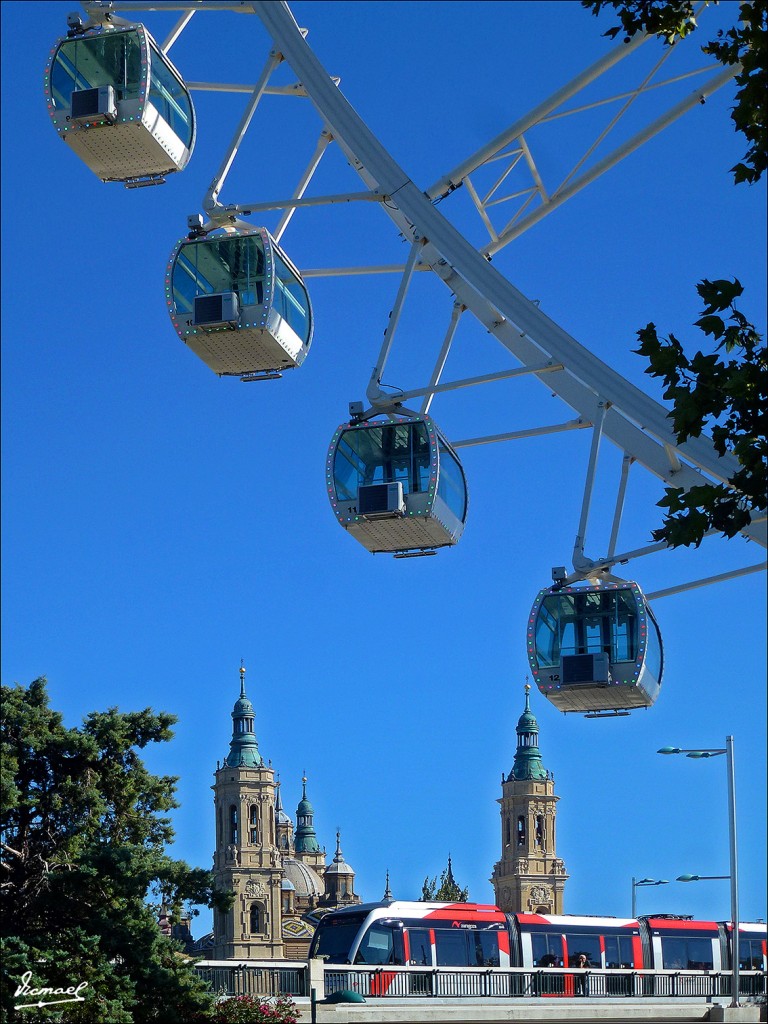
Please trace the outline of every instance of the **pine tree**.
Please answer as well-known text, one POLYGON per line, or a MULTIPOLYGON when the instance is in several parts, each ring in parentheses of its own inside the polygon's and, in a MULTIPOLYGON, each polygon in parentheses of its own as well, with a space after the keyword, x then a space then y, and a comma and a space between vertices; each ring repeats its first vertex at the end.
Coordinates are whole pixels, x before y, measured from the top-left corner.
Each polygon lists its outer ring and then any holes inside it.
POLYGON ((69 988, 87 981, 81 1002, 35 1010, 35 1019, 105 1022, 184 1022, 211 1004, 211 998, 178 945, 160 933, 157 911, 162 904, 178 911, 184 902, 226 908, 230 895, 215 891, 211 874, 169 857, 164 850, 174 837, 167 812, 177 806, 174 796, 176 778, 152 776, 136 752, 151 743, 169 741, 174 717, 151 709, 126 714, 114 709, 88 714, 81 728, 65 728, 61 715, 50 708, 44 678, 23 687, 2 687, 0 814, 2 857, 0 939, 3 954, 0 1000, 7 1021, 28 1020, 12 1007, 21 1000, 14 994, 29 971, 28 987, 69 988))

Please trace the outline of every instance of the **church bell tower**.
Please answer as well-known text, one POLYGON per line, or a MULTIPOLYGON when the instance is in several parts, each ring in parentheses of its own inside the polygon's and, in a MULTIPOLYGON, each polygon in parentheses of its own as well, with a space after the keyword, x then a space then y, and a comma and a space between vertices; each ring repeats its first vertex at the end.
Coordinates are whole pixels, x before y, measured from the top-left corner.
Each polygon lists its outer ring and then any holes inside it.
POLYGON ((554 780, 550 772, 543 766, 538 745, 538 725, 529 705, 530 685, 525 685, 525 709, 517 724, 517 748, 512 769, 508 777, 502 776, 502 796, 499 802, 501 806, 502 853, 500 861, 495 864, 491 880, 495 893, 496 904, 505 912, 563 914, 563 892, 567 876, 563 861, 556 857, 555 841, 556 805, 559 798, 554 795, 554 780))
POLYGON ((277 958, 284 956, 281 929, 281 890, 282 872, 275 832, 276 787, 273 769, 265 764, 259 750, 254 729, 255 710, 245 691, 245 668, 240 666, 240 695, 232 710, 233 730, 229 752, 215 774, 214 794, 216 823, 216 845, 213 868, 216 887, 232 890, 235 895, 233 907, 228 913, 214 912, 214 959, 277 958))

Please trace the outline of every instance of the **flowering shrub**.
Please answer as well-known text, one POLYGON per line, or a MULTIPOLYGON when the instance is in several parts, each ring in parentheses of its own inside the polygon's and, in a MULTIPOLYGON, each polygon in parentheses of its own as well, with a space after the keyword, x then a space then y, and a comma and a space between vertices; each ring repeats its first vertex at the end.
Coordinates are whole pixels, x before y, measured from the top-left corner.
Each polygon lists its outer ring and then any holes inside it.
POLYGON ((222 1000, 217 1003, 205 1019, 213 1024, 295 1024, 299 1021, 298 1009, 290 997, 282 996, 273 1001, 246 996, 239 996, 222 1000))

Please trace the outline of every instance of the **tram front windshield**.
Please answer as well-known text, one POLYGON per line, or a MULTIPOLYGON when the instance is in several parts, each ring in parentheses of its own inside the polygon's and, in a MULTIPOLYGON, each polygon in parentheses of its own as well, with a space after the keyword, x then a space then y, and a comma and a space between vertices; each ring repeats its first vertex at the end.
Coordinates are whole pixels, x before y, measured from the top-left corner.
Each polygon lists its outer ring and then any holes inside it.
POLYGON ((341 500, 356 500, 359 486, 364 485, 402 481, 404 494, 428 491, 430 476, 430 444, 426 424, 422 422, 401 424, 386 424, 349 429, 340 438, 334 461, 334 476, 337 497, 341 500))
POLYGON ((606 652, 612 663, 634 661, 637 655, 637 610, 635 597, 629 589, 609 590, 549 594, 543 599, 536 622, 536 655, 540 667, 553 667, 558 665, 562 656, 606 652))
POLYGON ((332 963, 348 963, 351 948, 367 915, 345 915, 336 917, 332 916, 324 918, 320 923, 313 939, 310 957, 321 957, 332 963))

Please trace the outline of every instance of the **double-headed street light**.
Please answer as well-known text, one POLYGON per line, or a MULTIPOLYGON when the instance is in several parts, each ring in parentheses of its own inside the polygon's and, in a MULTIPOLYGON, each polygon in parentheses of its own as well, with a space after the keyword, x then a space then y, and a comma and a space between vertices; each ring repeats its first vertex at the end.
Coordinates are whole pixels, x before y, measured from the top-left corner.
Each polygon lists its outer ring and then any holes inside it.
POLYGON ((732 992, 731 1007, 739 1007, 739 958, 740 954, 739 941, 738 878, 734 752, 734 743, 733 736, 726 736, 726 748, 685 749, 674 747, 664 747, 657 751, 661 754, 683 754, 691 758, 707 758, 722 755, 726 756, 728 783, 730 874, 726 876, 680 875, 678 881, 694 881, 730 878, 732 938, 731 947, 732 971, 732 992))
POLYGON ((649 878, 644 878, 637 881, 633 876, 632 881, 632 909, 631 916, 634 921, 636 918, 636 889, 640 886, 656 886, 664 884, 669 884, 668 880, 656 880, 649 878))

